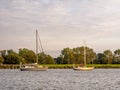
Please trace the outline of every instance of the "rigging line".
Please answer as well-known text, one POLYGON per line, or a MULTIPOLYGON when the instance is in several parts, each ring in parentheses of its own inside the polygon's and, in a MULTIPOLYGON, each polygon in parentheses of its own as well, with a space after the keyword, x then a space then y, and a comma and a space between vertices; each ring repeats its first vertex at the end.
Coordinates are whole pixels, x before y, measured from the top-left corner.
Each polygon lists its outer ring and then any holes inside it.
POLYGON ((40 47, 39 45, 38 47, 39 51, 42 52, 41 48, 40 47))
POLYGON ((41 51, 44 52, 42 45, 42 43, 39 35, 38 33, 38 38, 40 46, 39 45, 39 50, 41 48, 40 52, 41 51))

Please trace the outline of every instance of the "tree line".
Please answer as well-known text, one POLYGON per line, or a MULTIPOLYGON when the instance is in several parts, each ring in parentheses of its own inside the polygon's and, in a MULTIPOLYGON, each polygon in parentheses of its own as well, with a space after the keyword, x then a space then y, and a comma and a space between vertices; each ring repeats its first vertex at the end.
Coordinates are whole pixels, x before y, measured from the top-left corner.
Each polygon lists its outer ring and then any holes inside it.
MULTIPOLYGON (((36 63, 36 55, 34 51, 24 48, 23 49, 19 49, 19 51, 17 54, 15 51, 11 50, 1 50, 0 53, 0 63, 3 64, 18 64, 22 63, 23 64, 32 63, 36 63)), ((54 63, 54 59, 49 55, 48 55, 43 52, 42 53, 38 53, 38 64, 53 64, 54 63)))
MULTIPOLYGON (((120 49, 118 49, 113 52, 110 50, 106 50, 102 52, 104 53, 95 53, 93 49, 88 47, 85 47, 86 49, 86 58, 87 64, 120 64, 120 49)), ((61 53, 59 57, 55 58, 55 62, 58 64, 74 64, 72 63, 77 64, 82 64, 84 63, 84 46, 79 47, 70 49, 72 48, 64 48, 62 51, 61 49, 61 53)))
MULTIPOLYGON (((57 58, 53 58, 53 57, 49 55, 44 53, 45 52, 38 53, 38 64, 74 64, 72 63, 77 64, 82 64, 84 63, 83 59, 84 61, 84 48, 83 46, 79 47, 73 48, 72 49, 68 47, 63 49, 62 51, 61 49, 61 53, 57 58)), ((29 63, 35 63, 36 61, 36 55, 34 51, 24 48, 23 49, 19 49, 19 52, 17 53, 11 49, 12 50, 1 50, 0 53, 0 64, 17 64, 24 63, 22 64, 29 63)), ((86 49, 86 58, 87 64, 93 64, 91 63, 98 64, 120 64, 120 49, 118 49, 113 52, 110 50, 106 50, 102 52, 104 53, 95 53, 93 49, 88 47, 85 47, 86 49)))

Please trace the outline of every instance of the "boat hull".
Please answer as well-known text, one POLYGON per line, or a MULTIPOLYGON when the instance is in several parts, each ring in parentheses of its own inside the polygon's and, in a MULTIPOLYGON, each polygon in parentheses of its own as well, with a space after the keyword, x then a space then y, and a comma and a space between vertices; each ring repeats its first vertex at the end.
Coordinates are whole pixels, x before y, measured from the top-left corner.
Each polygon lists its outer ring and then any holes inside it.
POLYGON ((83 71, 90 71, 94 69, 94 67, 76 67, 78 68, 73 67, 74 70, 83 71))
POLYGON ((49 68, 45 67, 40 67, 42 68, 38 67, 40 68, 20 68, 20 71, 45 71, 49 68))

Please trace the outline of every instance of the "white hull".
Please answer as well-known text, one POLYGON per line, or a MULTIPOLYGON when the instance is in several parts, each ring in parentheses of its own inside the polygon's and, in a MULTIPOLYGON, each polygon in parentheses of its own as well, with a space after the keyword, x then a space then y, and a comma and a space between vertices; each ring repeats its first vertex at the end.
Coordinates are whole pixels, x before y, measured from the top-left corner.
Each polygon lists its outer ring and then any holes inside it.
POLYGON ((83 71, 89 71, 94 69, 94 67, 73 67, 74 70, 83 71))
POLYGON ((45 67, 41 67, 29 68, 23 68, 23 67, 19 69, 22 71, 45 71, 49 68, 45 67))
POLYGON ((21 71, 45 71, 49 68, 41 65, 33 64, 23 64, 25 65, 21 65, 20 68, 21 71))

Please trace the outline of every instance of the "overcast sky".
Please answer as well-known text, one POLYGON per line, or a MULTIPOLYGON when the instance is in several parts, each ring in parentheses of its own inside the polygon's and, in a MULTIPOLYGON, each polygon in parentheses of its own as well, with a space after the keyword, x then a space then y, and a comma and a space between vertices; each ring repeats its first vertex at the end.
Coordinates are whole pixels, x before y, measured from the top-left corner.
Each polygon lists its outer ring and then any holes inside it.
POLYGON ((17 50, 20 48, 26 48, 30 49, 35 50, 35 30, 37 29, 39 32, 40 37, 43 45, 44 51, 48 54, 55 57, 59 55, 62 49, 67 47, 71 48, 78 47, 83 45, 83 40, 85 40, 88 46, 88 47, 93 48, 95 52, 102 52, 105 50, 109 49, 112 51, 117 50, 115 49, 120 49, 120 0, 0 0, 0 50, 9 49, 17 50))

